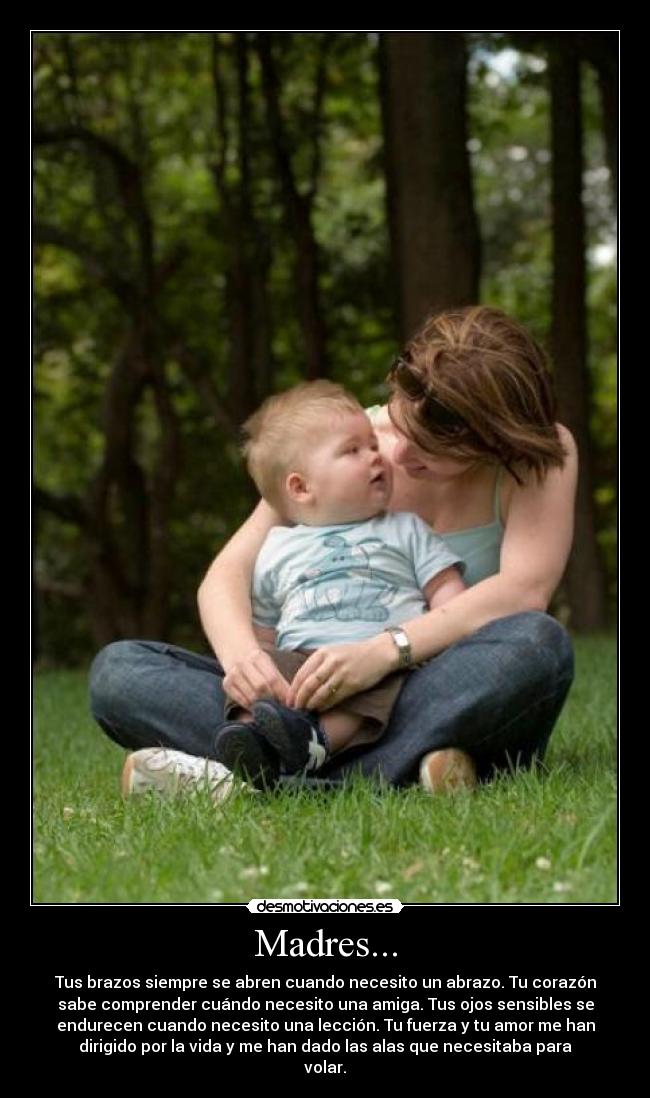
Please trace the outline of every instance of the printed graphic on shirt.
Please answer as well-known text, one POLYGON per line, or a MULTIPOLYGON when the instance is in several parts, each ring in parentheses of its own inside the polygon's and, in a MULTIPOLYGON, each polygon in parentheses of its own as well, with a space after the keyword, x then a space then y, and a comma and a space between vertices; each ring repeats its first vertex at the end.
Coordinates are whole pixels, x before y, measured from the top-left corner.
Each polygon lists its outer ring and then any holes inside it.
POLYGON ((374 537, 351 546, 342 535, 328 534, 322 543, 330 551, 313 566, 298 575, 297 582, 302 585, 291 605, 291 617, 301 621, 320 621, 335 618, 341 621, 361 621, 384 622, 390 617, 388 607, 397 593, 397 585, 387 583, 373 572, 371 561, 371 547, 383 547, 383 542, 374 537))

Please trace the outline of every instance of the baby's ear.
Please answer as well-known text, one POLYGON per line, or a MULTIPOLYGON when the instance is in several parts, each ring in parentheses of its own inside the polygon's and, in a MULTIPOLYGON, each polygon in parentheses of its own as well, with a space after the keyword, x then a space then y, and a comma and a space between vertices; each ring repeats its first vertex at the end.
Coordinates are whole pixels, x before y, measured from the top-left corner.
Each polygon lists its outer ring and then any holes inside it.
POLYGON ((307 482, 303 476, 296 472, 292 472, 286 477, 285 484, 285 488, 288 498, 295 502, 303 502, 308 492, 307 482))

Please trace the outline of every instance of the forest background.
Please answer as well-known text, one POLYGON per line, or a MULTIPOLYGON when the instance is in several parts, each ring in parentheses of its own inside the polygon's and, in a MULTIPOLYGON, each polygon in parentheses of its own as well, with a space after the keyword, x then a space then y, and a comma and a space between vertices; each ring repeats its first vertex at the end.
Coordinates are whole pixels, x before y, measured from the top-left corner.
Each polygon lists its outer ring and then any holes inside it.
POLYGON ((446 32, 126 32, 38 32, 33 35, 35 463, 35 644, 39 666, 83 665, 100 645, 122 637, 149 637, 204 650, 194 592, 212 558, 256 502, 238 452, 239 427, 264 396, 304 378, 330 377, 347 385, 368 405, 385 398, 384 377, 401 343, 431 309, 479 301, 503 308, 529 326, 550 352, 563 419, 577 437, 581 457, 575 547, 553 610, 574 632, 603 630, 614 618, 616 598, 616 241, 618 118, 618 33, 606 31, 446 32))

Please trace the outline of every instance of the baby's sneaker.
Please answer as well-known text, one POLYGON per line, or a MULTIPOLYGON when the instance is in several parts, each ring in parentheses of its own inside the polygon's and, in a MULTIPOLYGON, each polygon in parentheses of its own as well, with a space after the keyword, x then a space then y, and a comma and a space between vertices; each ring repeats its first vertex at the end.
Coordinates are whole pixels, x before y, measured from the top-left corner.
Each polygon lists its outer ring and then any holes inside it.
POLYGON ((264 699, 251 706, 256 725, 278 754, 286 773, 291 774, 303 771, 310 773, 320 769, 329 757, 328 741, 325 734, 319 723, 317 714, 304 710, 291 709, 272 699, 264 699))
POLYGON ((173 794, 181 792, 194 792, 201 789, 207 789, 215 802, 221 802, 231 795, 233 788, 233 774, 221 763, 211 759, 201 758, 168 748, 157 747, 141 749, 128 755, 123 768, 121 780, 121 790, 124 797, 153 790, 165 794, 173 794))
POLYGON ((255 788, 261 790, 272 790, 277 783, 280 773, 280 759, 253 722, 234 721, 225 724, 216 735, 214 743, 214 754, 227 769, 240 775, 255 788))

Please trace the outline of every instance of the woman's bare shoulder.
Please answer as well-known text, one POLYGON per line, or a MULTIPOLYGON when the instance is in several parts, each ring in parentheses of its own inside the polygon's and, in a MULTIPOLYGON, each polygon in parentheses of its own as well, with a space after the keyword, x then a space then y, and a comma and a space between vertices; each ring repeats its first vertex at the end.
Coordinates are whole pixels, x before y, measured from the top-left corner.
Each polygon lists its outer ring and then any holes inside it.
POLYGON ((577 446, 574 437, 567 427, 557 422, 556 426, 561 443, 565 452, 567 462, 577 462, 578 454, 577 446))
POLYGON ((536 498, 546 495, 573 497, 577 475, 578 461, 577 445, 572 434, 566 426, 557 422, 556 427, 564 453, 564 463, 562 467, 551 469, 541 483, 535 474, 524 467, 516 467, 517 478, 504 469, 500 496, 502 521, 506 522, 512 501, 525 495, 536 498))
POLYGON ((375 430, 383 430, 387 428, 392 430, 392 424, 388 412, 387 405, 376 405, 365 410, 370 419, 375 430))

